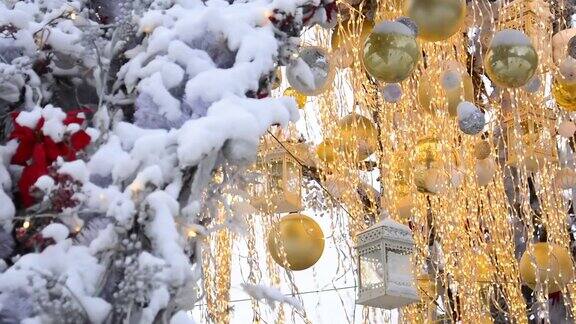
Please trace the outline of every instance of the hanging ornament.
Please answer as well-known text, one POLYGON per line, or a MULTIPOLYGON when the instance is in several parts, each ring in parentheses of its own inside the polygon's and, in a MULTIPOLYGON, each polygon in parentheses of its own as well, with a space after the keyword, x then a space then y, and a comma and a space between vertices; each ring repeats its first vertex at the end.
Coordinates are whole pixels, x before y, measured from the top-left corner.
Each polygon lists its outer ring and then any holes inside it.
POLYGON ((533 93, 537 92, 540 89, 541 85, 541 81, 539 77, 535 76, 523 87, 526 92, 533 93))
POLYGON ((384 101, 388 102, 389 103, 396 103, 400 101, 402 97, 402 89, 400 85, 396 83, 391 83, 393 84, 388 84, 382 88, 382 94, 384 101))
POLYGON ((366 41, 363 48, 363 59, 364 67, 371 76, 383 82, 390 83, 396 83, 402 81, 410 76, 419 60, 421 55, 419 46, 411 30, 402 23, 386 21, 377 25, 366 41))
POLYGON ((574 36, 569 40, 568 44, 567 55, 574 59, 576 59, 576 36, 574 36))
POLYGON ((561 77, 558 77, 554 79, 552 90, 552 93, 557 104, 561 108, 567 111, 572 112, 576 111, 576 82, 569 82, 561 77))
POLYGON ((347 68, 353 63, 356 55, 353 50, 362 46, 374 28, 374 22, 368 19, 364 19, 361 26, 359 28, 361 29, 356 33, 350 33, 349 37, 345 37, 343 30, 337 26, 335 30, 333 31, 331 39, 332 56, 336 66, 339 68, 347 68), (355 36, 359 33, 359 37, 355 36))
POLYGON ((420 78, 417 91, 419 105, 427 112, 433 112, 438 109, 447 110, 451 116, 456 116, 458 104, 463 101, 474 101, 474 88, 472 79, 463 66, 457 62, 448 62, 443 68, 445 72, 440 73, 438 69, 427 69, 420 78))
POLYGON ((449 70, 442 73, 441 80, 441 84, 443 89, 447 91, 456 89, 456 88, 460 86, 462 82, 461 75, 458 71, 450 70, 449 70))
POLYGON ((438 41, 445 40, 459 31, 466 17, 466 1, 462 0, 411 0, 407 2, 406 12, 408 16, 416 22, 419 32, 418 36, 424 40, 433 42, 438 41))
POLYGON ((476 161, 476 178, 478 186, 485 186, 489 184, 492 180, 496 172, 496 165, 494 161, 490 158, 487 159, 476 161))
POLYGON ((559 71, 562 78, 565 82, 569 83, 576 82, 576 59, 570 57, 566 57, 562 62, 559 67, 559 71))
POLYGON ((448 176, 443 169, 434 167, 426 169, 419 168, 417 167, 415 174, 415 183, 417 188, 419 192, 432 194, 436 194, 440 193, 445 190, 448 186, 448 176))
POLYGON ((461 131, 466 134, 471 135, 475 135, 481 132, 485 125, 485 116, 483 112, 478 109, 475 105, 469 102, 464 101, 458 105, 457 110, 459 126, 461 131))
POLYGON ((343 149, 352 155, 356 160, 360 161, 364 160, 374 153, 377 147, 377 136, 378 136, 375 124, 368 118, 356 113, 351 113, 340 120, 338 123, 343 149))
POLYGON ((325 163, 329 164, 335 161, 337 157, 336 145, 333 140, 329 139, 326 139, 318 145, 316 151, 317 157, 325 163))
POLYGON ((537 282, 542 285, 547 281, 547 292, 550 294, 560 291, 565 285, 573 279, 574 275, 570 252, 566 249, 558 245, 546 242, 542 242, 532 245, 533 249, 527 249, 522 256, 520 262, 520 274, 524 283, 532 289, 536 289, 537 282))
POLYGON ((484 63, 487 74, 492 82, 499 86, 506 88, 517 88, 523 86, 528 83, 535 74, 538 64, 538 56, 529 38, 522 32, 515 30, 507 29, 497 33, 492 40, 484 63))
POLYGON ((279 223, 275 224, 268 236, 267 246, 270 253, 275 262, 282 266, 287 268, 295 271, 304 270, 314 265, 321 258, 324 248, 324 235, 319 225, 311 218, 302 214, 289 214, 281 219, 279 223))
POLYGON ((291 97, 295 99, 296 102, 299 109, 303 109, 305 106, 307 102, 307 96, 299 92, 293 88, 289 87, 284 91, 283 95, 287 97, 291 97))
POLYGON ((412 214, 412 210, 414 207, 413 198, 412 200, 412 195, 408 194, 401 197, 397 200, 395 204, 396 210, 398 214, 402 220, 409 220, 412 214))
POLYGON ((482 160, 486 159, 490 156, 491 152, 491 148, 490 144, 486 141, 479 141, 474 147, 474 155, 478 160, 482 160))
POLYGON ((566 167, 563 167, 558 173, 555 178, 555 183, 557 187, 562 189, 564 190, 568 190, 573 188, 576 187, 576 172, 570 168, 566 167))
POLYGON ((437 138, 433 137, 426 137, 421 139, 416 143, 415 150, 415 165, 422 165, 427 167, 435 165, 441 161, 441 147, 440 143, 437 138))
POLYGON ((286 76, 290 86, 299 92, 305 95, 310 96, 318 95, 331 85, 334 77, 334 69, 329 55, 323 48, 312 46, 301 48, 297 58, 292 61, 286 68, 286 76))
POLYGON ((397 19, 396 20, 396 21, 403 24, 409 28, 411 31, 412 29, 413 34, 415 37, 418 36, 418 26, 416 22, 412 19, 408 17, 401 17, 397 19))
POLYGON ((569 138, 573 136, 576 132, 576 125, 575 123, 571 121, 566 120, 561 122, 558 128, 558 131, 559 135, 565 138, 569 138))

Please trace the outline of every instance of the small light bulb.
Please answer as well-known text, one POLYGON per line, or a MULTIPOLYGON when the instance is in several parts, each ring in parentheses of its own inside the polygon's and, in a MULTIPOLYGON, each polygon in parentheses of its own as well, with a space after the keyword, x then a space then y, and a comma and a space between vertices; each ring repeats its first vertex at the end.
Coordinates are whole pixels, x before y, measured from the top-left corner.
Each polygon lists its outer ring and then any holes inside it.
POLYGON ((193 229, 189 229, 191 230, 188 230, 187 234, 189 238, 193 238, 197 236, 197 234, 193 229))
POLYGON ((28 229, 30 226, 30 222, 29 220, 25 220, 22 226, 23 226, 24 229, 28 229))

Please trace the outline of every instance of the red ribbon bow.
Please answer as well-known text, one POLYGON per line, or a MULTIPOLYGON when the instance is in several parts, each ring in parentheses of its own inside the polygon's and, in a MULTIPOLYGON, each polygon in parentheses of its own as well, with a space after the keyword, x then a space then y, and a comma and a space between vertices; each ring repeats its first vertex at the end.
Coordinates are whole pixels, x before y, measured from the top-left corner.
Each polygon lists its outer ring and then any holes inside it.
MULTIPOLYGON (((43 134, 42 129, 45 121, 42 116, 33 129, 28 127, 19 125, 16 119, 20 113, 12 113, 14 128, 10 135, 10 139, 17 139, 19 144, 11 160, 12 164, 24 166, 18 185, 22 202, 25 207, 31 206, 35 200, 30 193, 30 189, 41 176, 48 174, 48 168, 59 156, 68 161, 75 160, 77 152, 85 148, 90 143, 91 137, 83 130, 79 130, 66 137, 60 142, 54 142, 50 137, 43 134)), ((90 111, 86 109, 81 109, 68 112, 66 117, 63 121, 63 125, 77 124, 82 125, 86 119, 79 114, 90 111)))

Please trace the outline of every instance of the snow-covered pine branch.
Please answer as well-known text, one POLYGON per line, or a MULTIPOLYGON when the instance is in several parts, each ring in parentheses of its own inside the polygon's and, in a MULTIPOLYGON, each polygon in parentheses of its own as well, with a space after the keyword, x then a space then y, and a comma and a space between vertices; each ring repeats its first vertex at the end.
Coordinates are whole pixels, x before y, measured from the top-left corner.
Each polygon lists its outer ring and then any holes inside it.
MULTIPOLYGON (((286 125, 299 117, 293 98, 267 99, 276 66, 288 63, 299 42, 298 37, 305 25, 335 23, 334 4, 330 1, 287 0, 238 2, 183 0, 95 1, 40 0, 0 3, 0 107, 3 114, 14 112, 4 135, 12 135, 1 148, 0 179, 0 258, 0 321, 117 323, 192 322, 184 313, 198 297, 194 292, 201 275, 196 238, 187 236, 189 228, 208 233, 198 217, 207 209, 204 193, 211 184, 213 171, 220 167, 236 169, 254 160, 260 136, 272 125, 286 125)), ((226 226, 241 228, 241 220, 232 217, 226 226)))

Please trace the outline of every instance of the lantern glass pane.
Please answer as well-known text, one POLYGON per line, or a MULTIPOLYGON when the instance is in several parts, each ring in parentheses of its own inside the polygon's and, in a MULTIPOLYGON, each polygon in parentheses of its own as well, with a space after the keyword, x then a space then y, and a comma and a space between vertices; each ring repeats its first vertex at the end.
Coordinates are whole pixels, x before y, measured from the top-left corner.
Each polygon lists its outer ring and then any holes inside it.
POLYGON ((300 177, 300 167, 296 162, 291 159, 286 159, 286 190, 289 192, 297 192, 299 189, 301 184, 300 177))
POLYGON ((362 288, 370 288, 378 285, 384 282, 385 278, 385 273, 383 265, 381 261, 379 250, 375 250, 367 254, 360 256, 360 262, 359 266, 360 270, 360 283, 362 288))
POLYGON ((412 264, 410 258, 410 254, 406 251, 394 249, 387 249, 386 252, 388 275, 387 273, 389 289, 397 291, 412 290, 413 277, 412 270, 412 264))
POLYGON ((270 162, 270 167, 268 183, 270 192, 269 193, 273 195, 277 195, 283 191, 283 164, 281 160, 275 160, 270 162))

